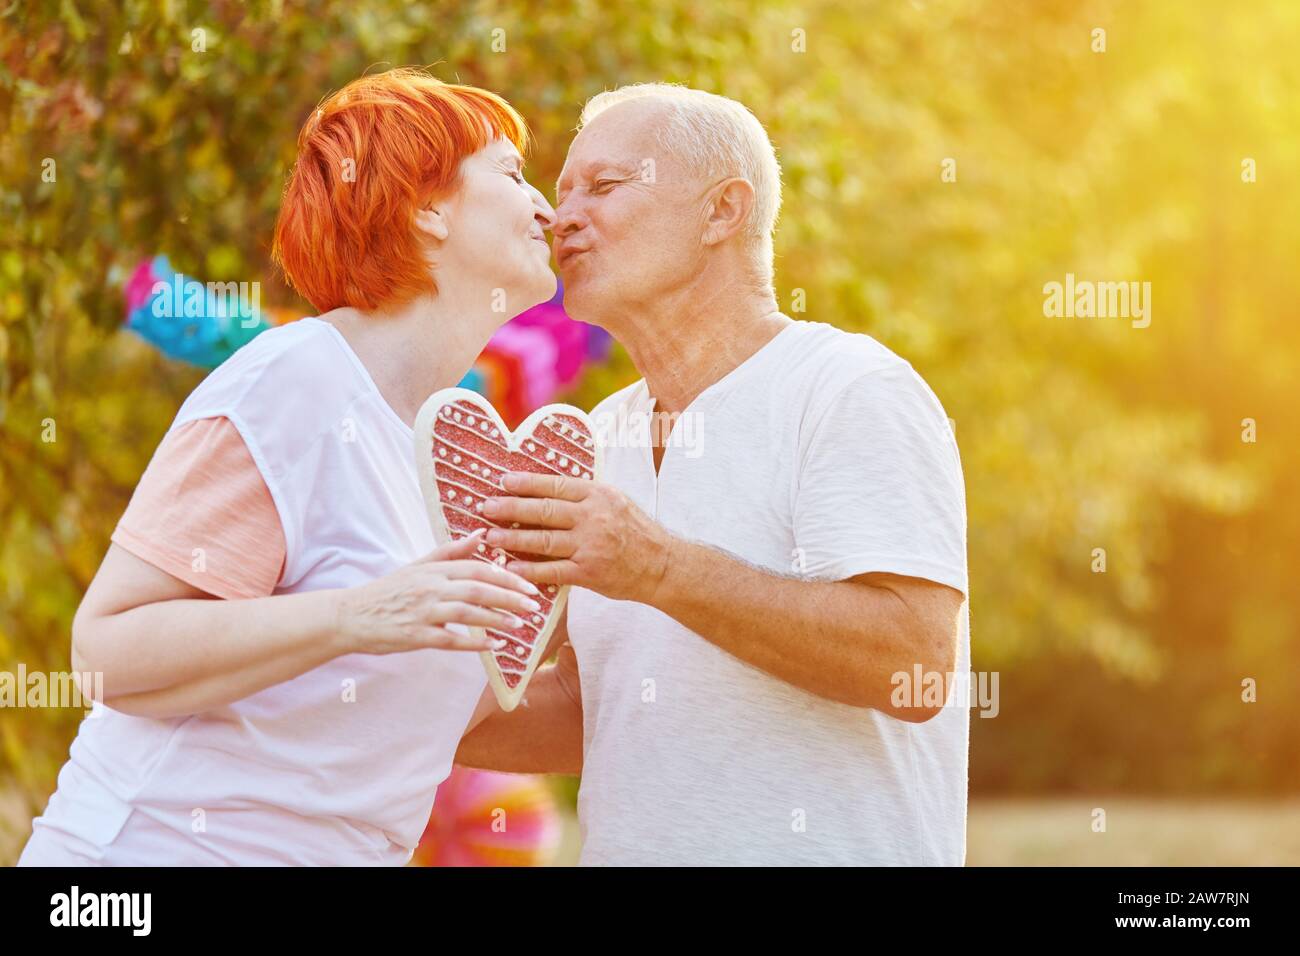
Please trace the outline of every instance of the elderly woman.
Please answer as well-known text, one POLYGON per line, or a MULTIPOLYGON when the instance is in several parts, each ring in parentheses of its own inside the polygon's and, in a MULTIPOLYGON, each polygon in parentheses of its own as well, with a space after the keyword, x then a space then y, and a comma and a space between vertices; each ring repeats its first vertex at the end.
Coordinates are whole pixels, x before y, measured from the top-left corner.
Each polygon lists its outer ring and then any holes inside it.
POLYGON ((139 484, 73 622, 73 670, 103 673, 102 696, 81 726, 52 797, 20 859, 21 865, 402 865, 410 859, 462 735, 474 719, 486 679, 475 652, 487 649, 460 625, 511 626, 513 616, 537 609, 534 585, 472 555, 476 538, 435 549, 413 459, 413 420, 431 392, 458 383, 497 327, 556 291, 546 236, 554 211, 522 175, 526 124, 504 100, 484 90, 442 83, 417 70, 396 70, 359 79, 326 100, 304 126, 276 229, 274 255, 290 281, 321 313, 263 333, 205 379, 185 401, 139 484))

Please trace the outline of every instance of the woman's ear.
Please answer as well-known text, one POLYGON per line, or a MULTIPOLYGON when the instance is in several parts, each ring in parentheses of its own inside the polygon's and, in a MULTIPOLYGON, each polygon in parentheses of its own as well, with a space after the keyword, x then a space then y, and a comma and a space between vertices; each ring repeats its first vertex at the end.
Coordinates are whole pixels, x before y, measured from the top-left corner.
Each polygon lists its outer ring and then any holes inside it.
POLYGON ((415 227, 437 241, 445 241, 449 234, 449 225, 447 211, 441 204, 436 204, 430 208, 417 210, 415 217, 415 227))

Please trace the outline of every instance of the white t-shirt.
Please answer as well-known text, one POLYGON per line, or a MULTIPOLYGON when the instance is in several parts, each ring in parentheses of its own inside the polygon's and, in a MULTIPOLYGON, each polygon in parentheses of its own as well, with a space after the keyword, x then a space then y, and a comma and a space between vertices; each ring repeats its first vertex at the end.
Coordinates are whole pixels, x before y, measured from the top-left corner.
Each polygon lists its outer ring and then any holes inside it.
MULTIPOLYGON (((46 811, 33 825, 43 842, 63 838, 67 848, 106 864, 399 865, 407 863, 427 823, 437 786, 444 778, 487 679, 477 654, 430 649, 390 655, 349 654, 235 703, 188 717, 159 719, 131 716, 97 705, 96 715, 84 719, 46 811)), ((199 418, 225 416, 237 427, 275 502, 286 540, 285 569, 276 594, 355 586, 398 569, 436 546, 417 479, 412 430, 395 414, 341 334, 324 320, 306 318, 261 334, 208 376, 186 400, 171 427, 199 418)))
MULTIPOLYGON (((573 588, 567 622, 580 670, 584 723, 584 764, 578 805, 585 864, 645 865, 788 864, 960 865, 964 863, 969 710, 951 705, 921 725, 821 698, 740 661, 656 609, 573 588)), ((736 369, 700 394, 674 426, 657 481, 651 451, 638 428, 654 405, 643 379, 604 400, 592 413, 605 442, 603 479, 617 486, 670 531, 784 576, 836 581, 871 571, 927 578, 967 593, 965 493, 953 429, 938 400, 909 364, 866 335, 851 334, 822 323, 795 321, 736 369)), ((969 625, 963 604, 956 674, 969 672, 969 625)))

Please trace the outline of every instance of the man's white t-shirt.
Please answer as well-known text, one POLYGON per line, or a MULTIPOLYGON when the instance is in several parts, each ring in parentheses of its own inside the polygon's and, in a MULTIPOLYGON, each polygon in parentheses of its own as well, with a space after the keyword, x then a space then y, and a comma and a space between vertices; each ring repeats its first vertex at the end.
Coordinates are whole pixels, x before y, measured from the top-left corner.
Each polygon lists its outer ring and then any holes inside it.
MULTIPOLYGON (((584 765, 578 804, 585 864, 643 865, 776 864, 960 865, 964 863, 969 710, 953 705, 919 725, 819 697, 744 663, 654 608, 574 588, 569 600, 568 629, 580 669, 584 725, 584 765)), ((966 524, 963 480, 952 427, 937 398, 910 365, 871 338, 814 322, 794 321, 732 372, 702 392, 675 423, 657 479, 645 428, 654 404, 643 379, 605 399, 592 413, 605 444, 603 477, 674 534, 730 553, 748 563, 784 576, 837 581, 868 572, 889 572, 936 581, 967 593, 966 524)), ((969 672, 969 619, 962 605, 956 675, 969 672)))

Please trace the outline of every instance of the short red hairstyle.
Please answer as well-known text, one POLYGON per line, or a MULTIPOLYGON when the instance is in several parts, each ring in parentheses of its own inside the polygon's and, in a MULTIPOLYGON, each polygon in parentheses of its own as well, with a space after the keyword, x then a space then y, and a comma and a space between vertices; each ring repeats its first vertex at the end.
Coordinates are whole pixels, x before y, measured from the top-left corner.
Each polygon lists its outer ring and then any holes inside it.
POLYGON ((445 84, 420 69, 401 68, 357 79, 322 101, 299 132, 297 160, 284 191, 271 254, 292 287, 322 312, 347 305, 365 311, 436 290, 412 224, 415 212, 456 187, 460 162, 497 138, 509 139, 522 154, 528 147, 528 132, 522 117, 501 97, 476 87, 445 84))

